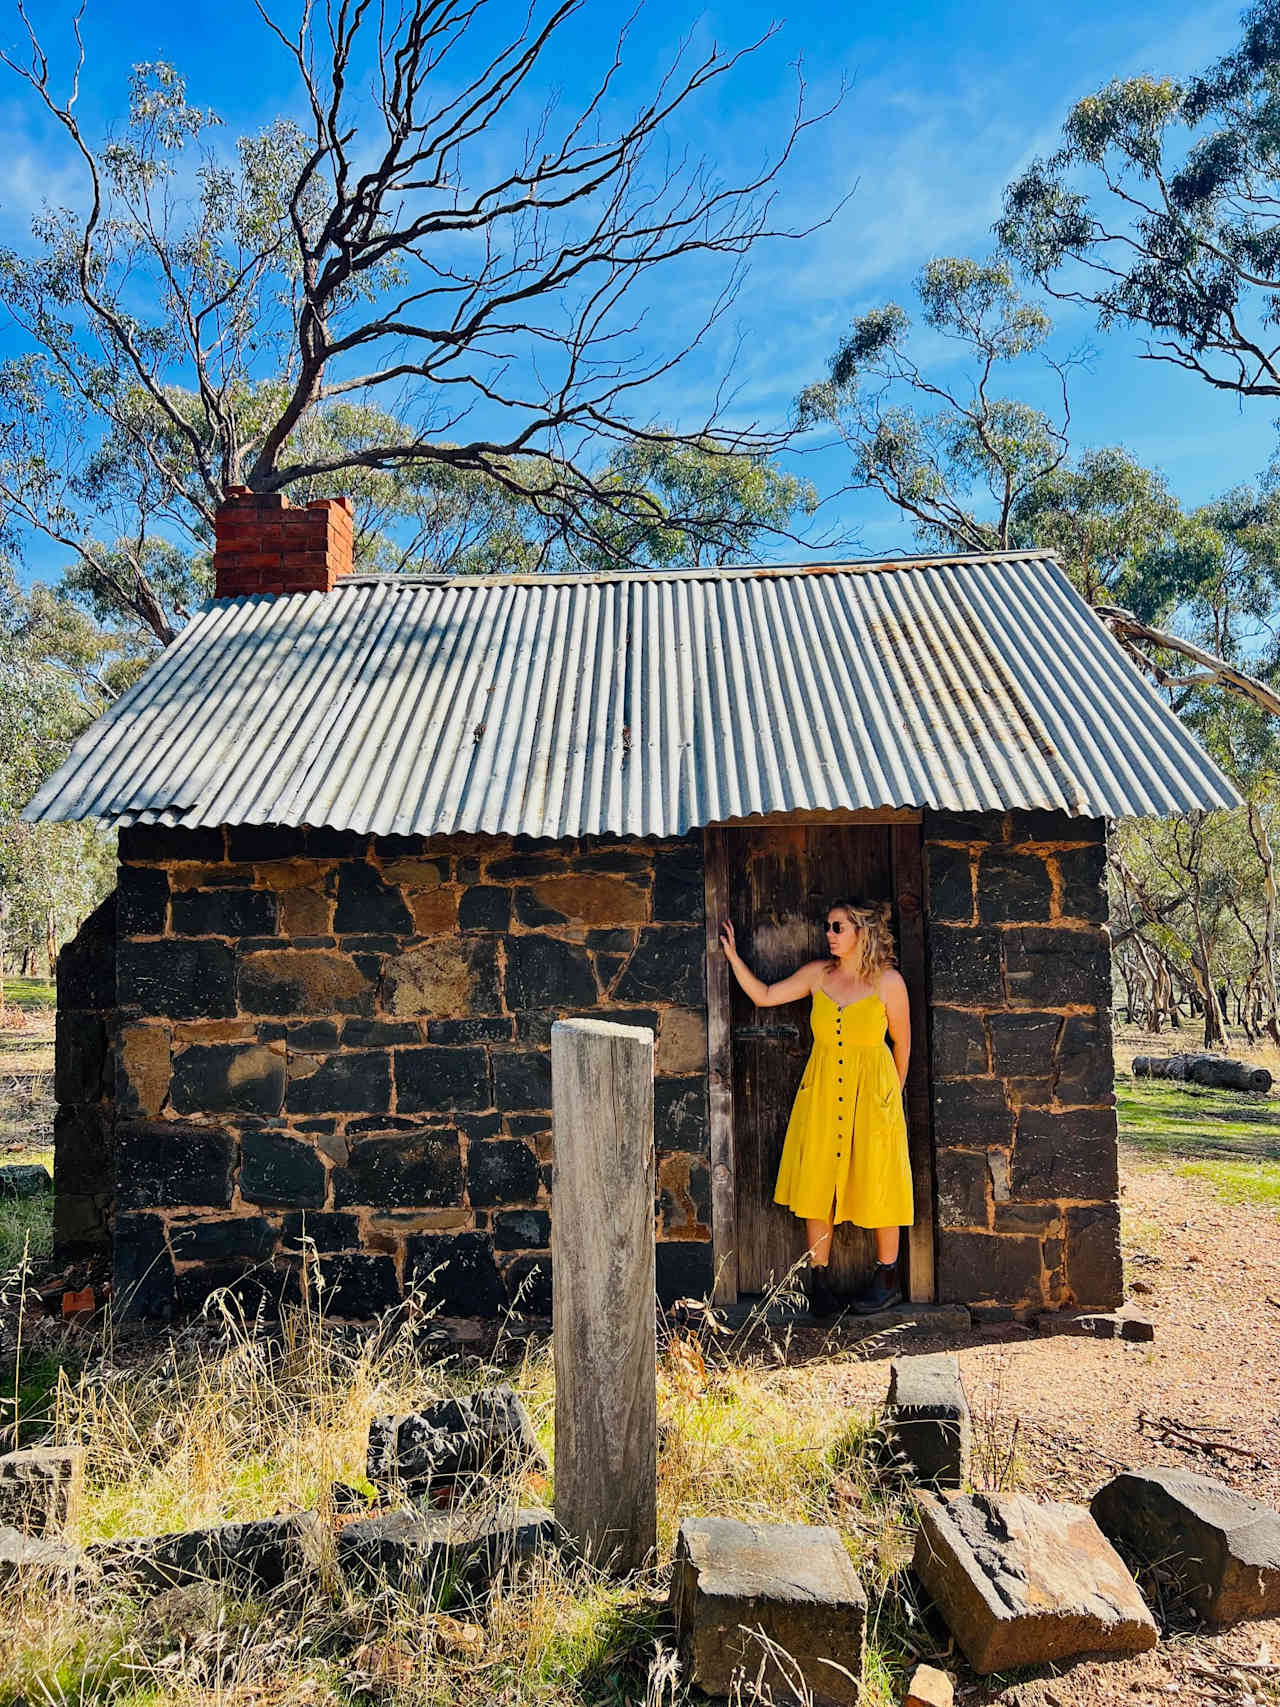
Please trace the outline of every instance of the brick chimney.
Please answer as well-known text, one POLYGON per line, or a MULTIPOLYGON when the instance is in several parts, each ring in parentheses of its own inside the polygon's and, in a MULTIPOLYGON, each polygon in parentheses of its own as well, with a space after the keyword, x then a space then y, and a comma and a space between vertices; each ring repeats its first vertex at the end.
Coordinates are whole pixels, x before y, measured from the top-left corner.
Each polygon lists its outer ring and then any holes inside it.
POLYGON ((323 499, 295 508, 281 493, 257 494, 242 486, 230 486, 217 512, 214 562, 215 598, 332 590, 337 580, 353 569, 353 525, 351 501, 347 498, 323 499))

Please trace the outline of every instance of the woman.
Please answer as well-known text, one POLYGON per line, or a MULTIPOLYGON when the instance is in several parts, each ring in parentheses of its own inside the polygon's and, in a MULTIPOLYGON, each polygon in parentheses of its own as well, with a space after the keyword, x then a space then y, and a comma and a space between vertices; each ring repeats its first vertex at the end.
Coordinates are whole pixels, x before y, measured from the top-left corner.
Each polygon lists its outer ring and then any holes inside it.
POLYGON ((825 1280, 834 1227, 841 1220, 874 1229, 878 1262, 870 1281, 852 1304, 857 1313, 869 1314, 903 1301, 897 1274, 900 1228, 914 1221, 912 1187, 902 1095, 910 1051, 909 1003, 905 981, 894 967, 888 903, 864 905, 845 898, 828 907, 826 925, 828 959, 811 961, 782 981, 768 986, 750 971, 737 953, 733 925, 722 923, 720 941, 740 987, 757 1007, 778 1006, 810 995, 813 1047, 790 1115, 774 1197, 806 1221, 809 1261, 813 1271, 812 1305, 815 1315, 831 1315, 840 1307, 825 1280))

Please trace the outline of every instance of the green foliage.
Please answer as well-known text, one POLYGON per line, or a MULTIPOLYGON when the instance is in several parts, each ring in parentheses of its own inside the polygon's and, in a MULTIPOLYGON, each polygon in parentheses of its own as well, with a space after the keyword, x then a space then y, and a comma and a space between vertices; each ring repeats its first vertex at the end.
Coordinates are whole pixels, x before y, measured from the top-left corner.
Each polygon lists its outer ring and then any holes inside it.
POLYGON ((1077 588, 1089 602, 1122 605, 1153 621, 1166 617, 1182 596, 1172 577, 1153 601, 1154 582, 1148 562, 1180 518, 1179 505, 1160 475, 1142 467, 1121 447, 1086 450, 1071 464, 1051 470, 1022 496, 1015 508, 1010 538, 1014 546, 1056 550, 1077 588))
POLYGON ((51 974, 52 952, 111 886, 112 850, 107 837, 92 823, 23 824, 18 814, 44 778, 61 760, 73 739, 108 699, 133 660, 76 610, 39 587, 23 597, 7 568, 0 567, 0 974, 25 951, 38 951, 51 974))
POLYGON ((1216 387, 1251 396, 1280 396, 1280 349, 1273 338, 1280 273, 1280 126, 1280 0, 1264 0, 1245 17, 1243 35, 1234 51, 1189 81, 1147 76, 1115 81, 1076 104, 1066 119, 1061 147, 1048 158, 1035 160, 1008 188, 996 232, 1007 252, 1053 295, 1093 307, 1102 327, 1127 323, 1150 335, 1145 355, 1192 371, 1216 387))
POLYGON ((1046 353, 1051 326, 1043 311, 1021 297, 1007 261, 950 257, 931 260, 915 282, 923 326, 952 348, 926 369, 919 360, 910 317, 898 304, 886 304, 858 317, 833 354, 827 379, 804 388, 796 403, 801 427, 834 429, 851 452, 853 485, 880 492, 912 520, 921 543, 946 550, 999 550, 1009 547, 1018 510, 1062 464, 1067 453, 1065 392, 1058 418, 997 389, 1011 364, 1029 362, 1062 386, 1066 367, 1046 353))

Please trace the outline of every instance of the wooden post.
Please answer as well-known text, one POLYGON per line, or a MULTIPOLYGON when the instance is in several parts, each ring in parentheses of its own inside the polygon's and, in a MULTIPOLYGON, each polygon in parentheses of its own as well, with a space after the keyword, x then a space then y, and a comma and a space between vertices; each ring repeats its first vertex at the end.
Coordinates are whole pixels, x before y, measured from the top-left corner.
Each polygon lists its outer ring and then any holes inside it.
POLYGON ((640 1568, 655 1557, 657 1452, 653 1088, 654 1038, 651 1030, 592 1020, 565 1020, 552 1026, 552 1080, 554 1144, 552 1199, 553 1347, 556 1394, 555 1439, 555 1508, 558 1521, 592 1561, 620 1573, 640 1568))

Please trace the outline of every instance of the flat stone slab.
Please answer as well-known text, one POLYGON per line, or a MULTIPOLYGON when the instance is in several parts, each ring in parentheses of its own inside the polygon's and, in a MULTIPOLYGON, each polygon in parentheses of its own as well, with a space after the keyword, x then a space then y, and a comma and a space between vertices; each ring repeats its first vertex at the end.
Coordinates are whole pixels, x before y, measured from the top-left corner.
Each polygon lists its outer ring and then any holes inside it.
POLYGON ((234 1584, 246 1589, 270 1590, 310 1574, 323 1554, 323 1527, 315 1511, 252 1521, 224 1523, 190 1531, 93 1543, 86 1551, 87 1560, 109 1572, 131 1574, 160 1589, 200 1580, 234 1584))
POLYGON ((1133 1342, 1151 1342, 1155 1336, 1155 1324, 1130 1304, 1109 1312, 1088 1311, 1084 1312, 1044 1311, 1036 1317, 1036 1330, 1039 1335, 1090 1337, 1107 1339, 1117 1338, 1133 1342))
POLYGON ((0 1525, 11 1526, 30 1536, 62 1532, 78 1507, 83 1485, 84 1452, 82 1448, 46 1447, 24 1449, 0 1455, 0 1525))
POLYGON ((356 1521, 339 1530, 337 1546, 338 1568, 353 1586, 367 1590, 425 1588, 449 1575, 495 1575, 515 1567, 538 1552, 554 1550, 563 1544, 563 1536, 552 1512, 544 1508, 519 1508, 487 1514, 456 1512, 402 1512, 356 1521))
POLYGON ((969 1475, 972 1429, 970 1409, 961 1379, 958 1360, 954 1353, 938 1353, 897 1358, 891 1362, 885 1426, 891 1448, 921 1482, 934 1486, 962 1487, 969 1475))
POLYGON ((1144 1566, 1157 1565, 1174 1577, 1192 1609, 1199 1617, 1218 1624, 1280 1615, 1280 1512, 1214 1479, 1175 1467, 1123 1472, 1102 1487, 1091 1501, 1092 1514, 1105 1534, 1144 1566))
POLYGON ((51 1192, 53 1188, 52 1177, 44 1163, 10 1164, 0 1166, 0 1197, 32 1198, 51 1192))
POLYGON ((781 1667, 757 1632, 790 1656, 817 1704, 856 1704, 861 1690, 867 1599, 837 1532, 829 1526, 757 1525, 721 1518, 685 1518, 680 1523, 674 1555, 670 1595, 686 1680, 713 1697, 732 1694, 736 1676, 745 1701, 763 1665, 765 1684, 779 1701, 793 1699, 794 1677, 781 1667))
POLYGON ((1022 1495, 973 1495, 944 1501, 926 1491, 919 1496, 920 1527, 913 1560, 914 1571, 942 1614, 974 1670, 981 1674, 1088 1654, 1128 1654, 1149 1650, 1159 1639, 1156 1624, 1125 1565, 1085 1508, 1067 1503, 1037 1503, 1022 1495))
POLYGON ((377 1416, 370 1423, 366 1467, 368 1480, 381 1485, 398 1485, 411 1494, 428 1491, 463 1476, 496 1475, 530 1467, 545 1471, 548 1467, 524 1403, 510 1386, 501 1385, 466 1396, 441 1400, 413 1413, 377 1416))
POLYGON ((84 1556, 79 1549, 55 1541, 29 1536, 14 1528, 0 1526, 0 1587, 50 1575, 65 1575, 75 1570, 84 1556))

